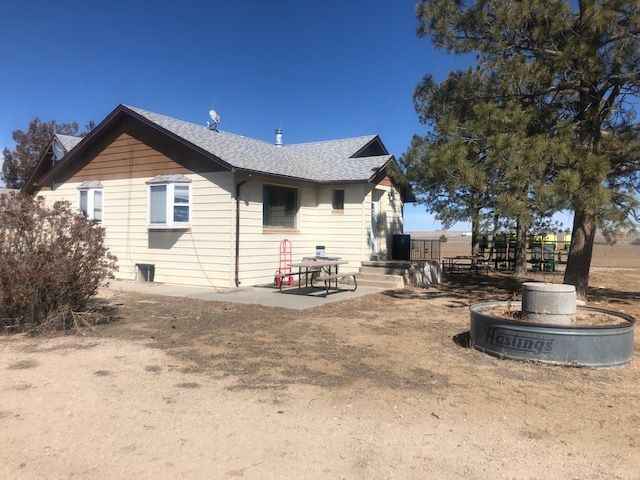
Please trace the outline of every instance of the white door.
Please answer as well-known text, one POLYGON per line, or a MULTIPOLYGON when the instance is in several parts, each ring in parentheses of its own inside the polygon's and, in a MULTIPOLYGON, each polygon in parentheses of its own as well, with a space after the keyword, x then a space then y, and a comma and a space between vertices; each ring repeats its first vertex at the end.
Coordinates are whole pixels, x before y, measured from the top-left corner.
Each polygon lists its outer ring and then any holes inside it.
POLYGON ((378 232, 378 223, 380 211, 380 202, 383 192, 379 190, 372 190, 371 215, 371 224, 370 235, 371 255, 377 255, 379 251, 378 232))

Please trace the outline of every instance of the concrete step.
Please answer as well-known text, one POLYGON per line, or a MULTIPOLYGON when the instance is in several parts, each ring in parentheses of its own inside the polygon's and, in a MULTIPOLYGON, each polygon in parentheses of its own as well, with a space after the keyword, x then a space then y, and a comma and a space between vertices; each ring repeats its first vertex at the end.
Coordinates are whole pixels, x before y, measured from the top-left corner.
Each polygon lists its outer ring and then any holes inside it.
POLYGON ((358 276, 358 285, 380 288, 390 289, 403 288, 405 286, 403 277, 399 275, 390 275, 378 273, 360 273, 358 276))
POLYGON ((358 286, 360 287, 381 288, 379 289, 391 290, 404 288, 404 282, 401 283, 384 281, 366 280, 362 280, 358 279, 358 286))
POLYGON ((358 277, 358 285, 377 288, 391 289, 404 288, 405 284, 403 275, 385 273, 385 269, 376 267, 361 267, 358 277))
POLYGON ((405 269, 411 266, 411 261, 403 261, 362 261, 362 265, 366 267, 375 267, 394 268, 398 268, 405 269))
POLYGON ((367 280, 397 282, 403 282, 404 280, 403 276, 399 275, 393 275, 381 273, 370 273, 360 272, 358 275, 358 279, 367 280))
POLYGON ((406 268, 397 268, 377 266, 362 266, 359 270, 361 274, 366 274, 389 275, 398 275, 402 276, 406 272, 406 268))

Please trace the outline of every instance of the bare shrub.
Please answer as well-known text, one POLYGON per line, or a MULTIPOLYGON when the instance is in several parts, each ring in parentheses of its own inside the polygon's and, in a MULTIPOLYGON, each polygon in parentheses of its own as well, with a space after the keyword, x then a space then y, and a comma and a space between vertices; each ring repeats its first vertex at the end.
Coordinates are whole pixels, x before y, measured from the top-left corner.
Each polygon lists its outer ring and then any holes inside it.
POLYGON ((46 206, 43 199, 21 194, 0 194, 0 327, 14 331, 53 329, 67 329, 75 325, 90 323, 85 312, 89 301, 97 292, 99 287, 113 277, 116 270, 116 257, 110 254, 104 243, 104 229, 95 222, 75 212, 68 202, 57 202, 51 207, 46 206))

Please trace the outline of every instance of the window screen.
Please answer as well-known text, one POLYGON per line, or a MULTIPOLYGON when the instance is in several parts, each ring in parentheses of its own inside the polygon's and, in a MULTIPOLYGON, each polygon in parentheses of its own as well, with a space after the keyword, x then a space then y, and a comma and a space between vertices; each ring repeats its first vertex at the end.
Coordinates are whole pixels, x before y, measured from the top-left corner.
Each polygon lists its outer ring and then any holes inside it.
POLYGON ((263 188, 263 225, 266 226, 276 227, 295 228, 296 224, 297 202, 297 189, 293 188, 265 185, 263 188))
POLYGON ((167 224, 167 185, 152 185, 150 188, 150 224, 167 224))

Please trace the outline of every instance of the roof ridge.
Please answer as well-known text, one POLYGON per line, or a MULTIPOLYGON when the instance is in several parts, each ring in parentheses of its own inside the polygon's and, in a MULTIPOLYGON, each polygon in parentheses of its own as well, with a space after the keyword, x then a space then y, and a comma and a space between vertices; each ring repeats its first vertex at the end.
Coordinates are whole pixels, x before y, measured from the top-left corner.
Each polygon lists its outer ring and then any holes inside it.
POLYGON ((263 143, 263 144, 275 147, 275 145, 264 140, 253 137, 243 135, 236 133, 223 130, 212 130, 206 126, 186 120, 181 119, 173 117, 160 113, 129 105, 125 104, 121 105, 135 112, 141 111, 150 114, 161 116, 171 120, 198 127, 206 130, 233 136, 257 142, 263 143))
MULTIPOLYGON (((376 134, 367 134, 361 135, 324 140, 320 140, 305 142, 301 142, 289 144, 284 144, 283 147, 288 147, 304 145, 310 145, 328 143, 345 141, 346 140, 354 140, 368 138, 372 139, 379 135, 376 134)), ((149 114, 158 115, 172 120, 199 127, 205 129, 210 130, 209 128, 203 125, 173 117, 167 115, 142 108, 126 104, 122 104, 122 106, 135 111, 141 111, 149 114)), ((274 147, 281 148, 276 145, 265 140, 236 133, 223 130, 216 130, 216 132, 234 136, 262 143, 274 147)))
POLYGON ((71 135, 58 133, 54 133, 55 136, 59 136, 71 138, 77 139, 81 139, 84 137, 77 135, 71 135))
POLYGON ((302 142, 290 144, 285 144, 284 147, 298 146, 303 145, 309 145, 326 143, 339 142, 347 140, 352 140, 368 138, 374 139, 378 134, 366 134, 368 135, 363 135, 350 137, 346 137, 326 140, 322 140, 306 142, 302 142))

